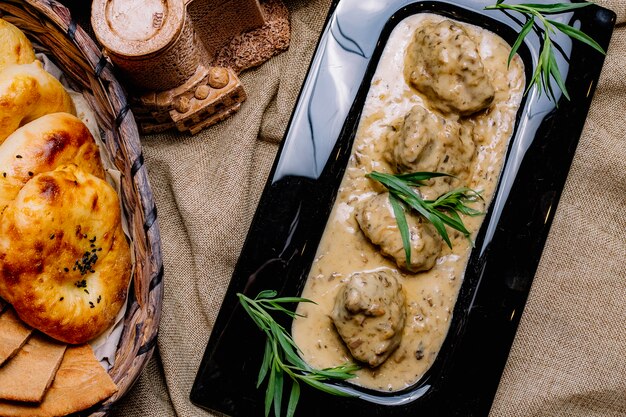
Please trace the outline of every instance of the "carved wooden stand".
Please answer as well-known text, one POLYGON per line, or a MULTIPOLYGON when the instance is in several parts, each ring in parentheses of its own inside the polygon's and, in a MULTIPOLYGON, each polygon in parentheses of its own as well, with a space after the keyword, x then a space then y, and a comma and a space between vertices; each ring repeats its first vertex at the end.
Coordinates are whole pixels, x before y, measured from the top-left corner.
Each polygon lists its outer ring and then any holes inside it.
POLYGON ((280 0, 203 0, 94 0, 92 6, 92 25, 98 39, 126 79, 131 90, 131 103, 142 133, 154 133, 173 128, 193 134, 228 117, 239 109, 247 95, 236 73, 263 62, 288 47, 290 34, 287 10, 280 0))

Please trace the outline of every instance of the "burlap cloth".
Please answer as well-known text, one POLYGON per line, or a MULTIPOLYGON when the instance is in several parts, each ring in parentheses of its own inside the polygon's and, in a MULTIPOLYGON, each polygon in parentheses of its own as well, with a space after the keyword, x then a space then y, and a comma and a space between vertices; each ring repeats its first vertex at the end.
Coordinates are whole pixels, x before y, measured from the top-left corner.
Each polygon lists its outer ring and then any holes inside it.
MULTIPOLYGON (((510 356, 490 415, 494 417, 626 416, 626 24, 626 0, 606 0, 599 3, 618 12, 618 23, 600 82, 510 356)), ((190 404, 189 393, 215 319, 263 187, 308 66, 329 5, 329 0, 287 0, 294 28, 290 50, 242 76, 249 98, 238 115, 193 137, 171 133, 143 138, 144 153, 159 210, 165 268, 165 292, 157 352, 131 392, 112 412, 114 417, 151 416, 207 416, 212 415, 190 404)))

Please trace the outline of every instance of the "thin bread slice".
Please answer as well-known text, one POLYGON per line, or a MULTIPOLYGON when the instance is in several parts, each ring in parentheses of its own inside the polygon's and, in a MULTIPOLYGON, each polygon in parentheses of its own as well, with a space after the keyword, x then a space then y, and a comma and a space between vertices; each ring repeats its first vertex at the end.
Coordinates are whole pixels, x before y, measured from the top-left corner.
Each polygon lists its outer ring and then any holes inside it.
MULTIPOLYGON (((8 304, 6 310, 0 316, 0 366, 15 355, 20 348, 24 345, 32 333, 32 329, 20 320, 12 309, 8 308, 8 304)), ((2 311, 2 303, 0 300, 0 311, 2 311)))
POLYGON ((90 345, 68 347, 54 380, 43 400, 40 404, 31 404, 0 401, 0 416, 7 417, 50 417, 63 416, 87 409, 114 394, 118 388, 95 357, 90 345))
POLYGON ((28 341, 17 353, 13 358, 0 368, 0 399, 27 402, 41 402, 58 369, 67 345, 56 341, 40 333, 34 333, 28 341))

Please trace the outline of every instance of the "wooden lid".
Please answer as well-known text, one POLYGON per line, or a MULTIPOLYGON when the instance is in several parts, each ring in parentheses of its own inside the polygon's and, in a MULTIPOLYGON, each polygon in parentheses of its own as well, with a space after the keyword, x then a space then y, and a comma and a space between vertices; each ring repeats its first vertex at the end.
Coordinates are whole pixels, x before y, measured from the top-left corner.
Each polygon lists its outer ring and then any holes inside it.
POLYGON ((158 52, 166 48, 178 38, 184 22, 185 7, 184 0, 94 0, 92 4, 92 25, 99 42, 111 53, 125 57, 140 57, 158 52))

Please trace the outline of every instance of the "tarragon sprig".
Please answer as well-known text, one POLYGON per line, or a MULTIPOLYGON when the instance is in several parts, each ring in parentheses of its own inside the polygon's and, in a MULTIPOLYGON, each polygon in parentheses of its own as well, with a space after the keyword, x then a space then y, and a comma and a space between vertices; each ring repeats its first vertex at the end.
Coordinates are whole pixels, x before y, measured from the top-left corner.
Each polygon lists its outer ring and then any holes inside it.
POLYGON ((424 180, 450 175, 442 173, 428 172, 421 172, 395 175, 373 171, 366 176, 381 183, 388 189, 390 201, 402 239, 408 266, 410 263, 410 233, 405 213, 406 206, 416 211, 432 224, 448 246, 453 248, 446 229, 446 225, 460 232, 469 239, 470 233, 465 226, 459 214, 474 216, 484 214, 480 211, 469 207, 465 203, 474 202, 482 198, 478 192, 467 187, 458 188, 444 194, 433 200, 425 200, 412 188, 425 185, 424 180))
POLYGON ((539 20, 543 26, 543 41, 536 68, 526 91, 526 94, 532 86, 536 84, 540 95, 544 90, 555 103, 556 99, 550 80, 554 80, 566 98, 570 101, 570 98, 556 60, 551 37, 557 30, 572 38, 580 41, 590 46, 602 54, 606 54, 605 50, 594 40, 583 32, 569 25, 546 18, 546 15, 558 14, 589 6, 592 2, 572 3, 537 4, 526 3, 522 4, 507 4, 502 0, 497 0, 496 4, 488 6, 484 9, 491 10, 511 10, 523 14, 527 19, 512 47, 508 60, 509 65, 515 55, 522 42, 539 20))
POLYGON ((291 381, 291 389, 286 412, 287 417, 293 417, 300 395, 300 381, 314 388, 333 395, 344 396, 350 395, 332 386, 322 383, 326 381, 342 381, 355 377, 354 372, 360 368, 357 364, 347 363, 336 367, 319 370, 311 367, 298 355, 299 349, 289 333, 279 324, 274 319, 268 311, 277 311, 285 314, 294 319, 300 315, 287 309, 282 305, 301 302, 308 303, 313 301, 304 298, 296 297, 288 297, 276 298, 276 291, 266 290, 261 292, 253 299, 239 293, 237 295, 242 306, 255 323, 267 336, 264 355, 257 381, 257 389, 268 378, 268 382, 265 397, 265 416, 268 417, 273 404, 274 416, 280 417, 282 409, 282 399, 284 383, 287 376, 291 381))

